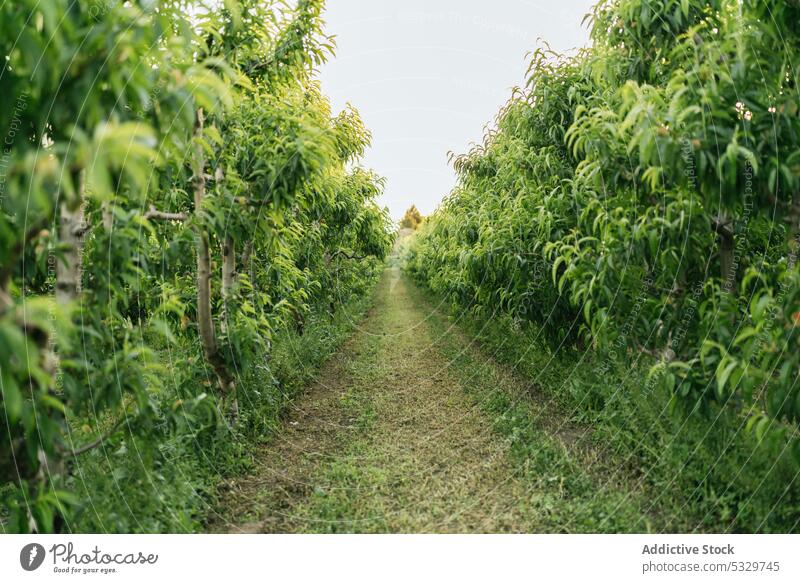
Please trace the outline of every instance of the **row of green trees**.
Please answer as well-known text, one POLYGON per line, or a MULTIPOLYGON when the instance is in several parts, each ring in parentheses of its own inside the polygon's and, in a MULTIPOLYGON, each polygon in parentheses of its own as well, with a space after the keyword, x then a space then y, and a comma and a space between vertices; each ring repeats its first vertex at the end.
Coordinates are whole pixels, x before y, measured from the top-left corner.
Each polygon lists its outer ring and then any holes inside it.
POLYGON ((273 333, 290 327, 302 333, 308 314, 334 308, 353 293, 364 293, 370 258, 383 258, 392 242, 390 219, 374 202, 383 180, 356 164, 371 138, 354 109, 334 114, 314 77, 314 70, 334 48, 321 29, 322 0, 301 0, 291 7, 280 1, 233 0, 217 3, 165 0, 106 1, 102 0, 24 0, 0 4, 0 76, 2 147, 0 174, 0 418, 0 488, 3 529, 15 531, 62 530, 71 510, 83 503, 66 489, 77 458, 121 434, 139 434, 157 444, 176 433, 195 434, 198 425, 233 425, 247 414, 236 393, 252 367, 268 362, 273 333))
POLYGON ((413 242, 407 268, 435 291, 482 314, 507 313, 522 322, 534 322, 554 346, 592 348, 610 357, 601 361, 631 363, 653 356, 649 383, 670 395, 673 409, 715 419, 721 411, 732 411, 756 442, 767 439, 782 445, 775 450, 800 462, 800 385, 800 268, 797 264, 800 211, 800 30, 800 3, 793 0, 617 0, 601 2, 590 15, 592 46, 573 55, 560 55, 542 47, 533 54, 525 87, 516 90, 479 147, 453 159, 459 183, 413 242))

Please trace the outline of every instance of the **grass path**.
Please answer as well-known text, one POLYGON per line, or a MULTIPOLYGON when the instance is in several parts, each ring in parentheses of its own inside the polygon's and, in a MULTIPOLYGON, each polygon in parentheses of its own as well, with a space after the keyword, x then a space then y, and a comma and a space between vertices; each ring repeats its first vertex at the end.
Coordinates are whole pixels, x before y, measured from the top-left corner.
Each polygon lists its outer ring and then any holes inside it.
POLYGON ((234 532, 531 532, 638 531, 658 529, 658 517, 644 513, 648 496, 592 442, 588 430, 571 425, 564 417, 536 397, 525 380, 483 353, 393 267, 386 271, 376 291, 375 304, 352 337, 324 367, 306 395, 298 399, 275 440, 264 447, 253 473, 234 482, 225 494, 218 529, 234 532))

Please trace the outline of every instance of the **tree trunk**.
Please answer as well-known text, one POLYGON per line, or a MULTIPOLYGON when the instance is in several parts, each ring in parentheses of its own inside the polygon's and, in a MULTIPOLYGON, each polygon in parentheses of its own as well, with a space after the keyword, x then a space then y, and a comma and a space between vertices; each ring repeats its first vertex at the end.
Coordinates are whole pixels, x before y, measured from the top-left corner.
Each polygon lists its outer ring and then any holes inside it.
MULTIPOLYGON (((220 354, 216 338, 211 305, 211 262, 208 236, 200 220, 198 220, 197 233, 197 312, 198 328, 205 359, 216 374, 222 395, 223 403, 231 396, 231 410, 234 420, 238 414, 238 405, 236 401, 235 382, 229 372, 226 364, 220 354)), ((195 127, 196 140, 194 156, 194 192, 195 214, 199 217, 202 211, 202 203, 205 196, 206 181, 204 172, 205 168, 205 158, 201 140, 203 135, 204 121, 203 109, 198 109, 195 127)))
POLYGON ((110 206, 110 202, 106 201, 102 203, 102 223, 105 230, 110 234, 112 230, 114 221, 113 220, 113 215, 110 206))
MULTIPOLYGON (((202 225, 198 223, 197 242, 197 311, 199 333, 205 357, 223 382, 215 363, 218 352, 211 308, 211 264, 208 237, 202 225)), ((200 216, 205 192, 206 183, 204 175, 205 159, 202 144, 195 144, 194 165, 195 165, 193 178, 195 214, 200 216)), ((198 140, 202 138, 204 119, 203 109, 198 109, 195 128, 195 136, 198 140)), ((222 389, 226 388, 223 383, 222 389)))
MULTIPOLYGON (((87 230, 84 214, 84 198, 86 183, 86 170, 81 170, 77 176, 78 192, 78 200, 72 205, 67 202, 62 203, 60 208, 58 241, 66 248, 61 259, 56 261, 56 274, 55 297, 58 306, 69 306, 77 299, 81 289, 82 267, 84 236, 87 230)), ((40 480, 53 482, 66 474, 65 460, 61 454, 46 455, 41 449, 39 453, 40 467, 40 480)), ((42 350, 44 362, 43 367, 51 378, 56 378, 60 367, 60 359, 55 341, 52 337, 48 337, 47 345, 42 350)), ((66 421, 60 417, 58 421, 62 435, 66 432, 66 421)))
POLYGON ((729 293, 736 294, 737 290, 735 256, 735 242, 733 226, 730 219, 720 216, 714 218, 712 225, 719 238, 720 272, 723 290, 729 293))
POLYGON ((82 271, 82 262, 83 244, 85 231, 83 194, 85 181, 85 172, 81 171, 79 181, 79 195, 81 199, 74 210, 70 210, 68 203, 61 204, 59 224, 59 242, 67 247, 62 260, 56 261, 56 300, 59 305, 68 304, 76 299, 80 291, 82 271))
MULTIPOLYGON (((335 285, 332 285, 330 290, 328 292, 329 313, 332 318, 336 308, 335 303, 335 293, 334 291, 335 285)), ((326 250, 324 254, 324 260, 326 268, 326 273, 331 273, 330 266, 332 262, 333 256, 330 251, 326 250)))
POLYGON ((255 293, 256 288, 254 266, 252 261, 253 243, 252 239, 245 242, 243 250, 240 259, 241 269, 247 272, 249 280, 249 287, 254 304, 256 299, 252 297, 255 293))
POLYGON ((251 260, 253 248, 253 243, 251 239, 245 243, 244 248, 241 255, 240 261, 242 268, 247 270, 250 280, 251 284, 253 284, 253 272, 251 260))
POLYGON ((726 292, 735 294, 737 286, 736 283, 736 276, 734 264, 734 239, 732 234, 720 235, 720 248, 721 276, 723 280, 723 288, 726 292))
POLYGON ((222 266, 222 287, 223 311, 221 321, 221 327, 224 333, 227 333, 228 329, 229 306, 228 305, 234 284, 236 275, 234 241, 231 236, 226 236, 221 246, 222 266))

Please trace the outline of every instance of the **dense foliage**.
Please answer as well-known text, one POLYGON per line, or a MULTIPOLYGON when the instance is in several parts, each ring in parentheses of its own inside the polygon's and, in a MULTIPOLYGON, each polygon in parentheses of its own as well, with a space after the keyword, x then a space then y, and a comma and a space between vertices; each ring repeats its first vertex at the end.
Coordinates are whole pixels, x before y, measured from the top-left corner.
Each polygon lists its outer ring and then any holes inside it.
MULTIPOLYGON (((321 29, 321 0, 301 0, 291 9, 284 3, 247 0, 205 4, 181 0, 100 1, 96 0, 22 0, 0 4, 0 75, 2 146, 0 165, 0 405, 0 524, 4 530, 42 532, 69 529, 77 516, 98 530, 175 529, 176 518, 143 515, 129 508, 134 524, 119 517, 127 512, 103 499, 121 491, 120 505, 136 505, 137 489, 147 488, 146 505, 169 494, 168 484, 181 459, 212 458, 225 448, 235 448, 235 434, 265 430, 265 408, 280 409, 275 337, 292 334, 299 339, 338 307, 366 293, 392 241, 390 220, 374 202, 383 180, 357 163, 371 137, 354 109, 334 114, 313 75, 333 46, 321 29), (75 495, 86 488, 95 499, 75 495)), ((193 489, 189 477, 182 476, 184 490, 193 489)))
MULTIPOLYGON (((798 504, 800 396, 800 268, 797 264, 800 193, 800 35, 797 27, 800 5, 796 0, 614 0, 601 2, 590 15, 592 46, 572 55, 558 55, 545 48, 534 52, 525 87, 515 91, 481 145, 454 159, 459 183, 411 244, 407 268, 436 292, 481 316, 506 315, 518 325, 534 326, 555 350, 596 349, 596 380, 583 386, 574 403, 603 411, 621 398, 607 376, 616 367, 652 366, 647 386, 637 393, 640 403, 665 396, 674 415, 686 421, 705 420, 705 436, 676 425, 677 434, 660 443, 668 449, 693 438, 705 449, 707 434, 735 435, 714 446, 718 456, 730 455, 733 442, 745 435, 754 446, 731 481, 753 472, 757 491, 738 491, 735 514, 770 487, 765 513, 751 520, 762 528, 797 529, 796 517, 774 510, 798 504)), ((716 470, 716 461, 696 486, 729 493, 735 484, 709 484, 716 470)), ((647 432, 634 438, 647 443, 647 432)))

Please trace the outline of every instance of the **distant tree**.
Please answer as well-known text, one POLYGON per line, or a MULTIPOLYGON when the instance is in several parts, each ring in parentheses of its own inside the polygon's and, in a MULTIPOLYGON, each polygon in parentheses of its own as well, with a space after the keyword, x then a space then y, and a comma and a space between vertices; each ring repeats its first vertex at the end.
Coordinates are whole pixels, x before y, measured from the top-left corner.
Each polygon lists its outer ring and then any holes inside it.
POLYGON ((405 212, 404 216, 400 222, 400 228, 408 228, 416 230, 423 221, 423 217, 414 204, 405 212))

